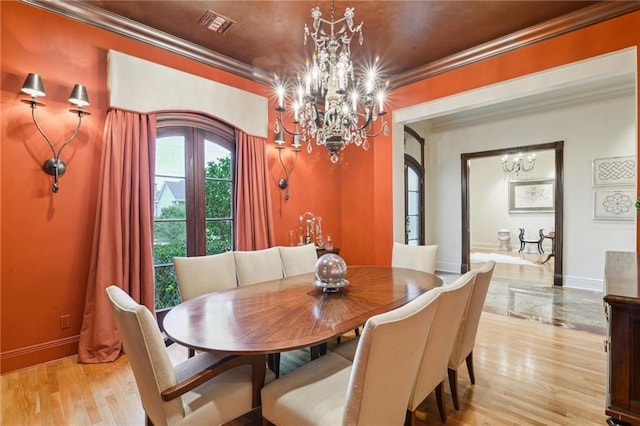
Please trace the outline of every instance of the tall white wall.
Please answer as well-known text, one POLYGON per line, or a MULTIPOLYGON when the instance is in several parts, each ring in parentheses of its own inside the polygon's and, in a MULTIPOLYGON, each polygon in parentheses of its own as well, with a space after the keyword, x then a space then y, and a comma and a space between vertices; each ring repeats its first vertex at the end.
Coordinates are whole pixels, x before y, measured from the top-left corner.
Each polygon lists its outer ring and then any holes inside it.
MULTIPOLYGON (((499 246, 498 231, 504 229, 510 230, 511 248, 515 251, 519 251, 520 245, 518 236, 520 228, 525 228, 527 240, 538 240, 540 228, 546 234, 554 228, 554 213, 550 212, 536 213, 509 213, 509 181, 505 178, 502 168, 502 157, 498 156, 478 158, 471 160, 469 193, 470 201, 470 233, 471 249, 478 248, 497 250, 499 246)), ((522 179, 554 179, 554 150, 546 150, 536 152, 535 168, 522 179)), ((543 243, 543 250, 548 254, 551 249, 551 240, 545 239, 543 243)), ((528 244, 524 247, 527 252, 538 253, 536 245, 528 244)))
MULTIPOLYGON (((564 245, 563 255, 564 285, 602 290, 605 252, 610 250, 635 251, 635 222, 599 221, 593 219, 592 159, 605 157, 635 155, 636 126, 635 92, 631 90, 614 96, 601 96, 520 114, 511 114, 443 127, 432 127, 425 137, 427 141, 428 179, 434 183, 433 193, 429 194, 427 205, 435 216, 433 228, 427 231, 439 245, 438 270, 458 272, 460 263, 461 243, 460 227, 461 219, 460 154, 526 145, 532 145, 563 140, 564 144, 564 245)), ((519 218, 506 214, 504 208, 505 182, 495 181, 493 186, 487 187, 488 201, 472 201, 473 219, 472 228, 484 228, 488 236, 474 234, 473 239, 490 241, 489 235, 505 225, 512 231, 519 218)), ((531 216, 532 221, 541 225, 554 223, 552 218, 531 216)), ((500 167, 496 165, 494 174, 500 175, 500 167)), ((472 170, 471 176, 483 175, 472 170)))

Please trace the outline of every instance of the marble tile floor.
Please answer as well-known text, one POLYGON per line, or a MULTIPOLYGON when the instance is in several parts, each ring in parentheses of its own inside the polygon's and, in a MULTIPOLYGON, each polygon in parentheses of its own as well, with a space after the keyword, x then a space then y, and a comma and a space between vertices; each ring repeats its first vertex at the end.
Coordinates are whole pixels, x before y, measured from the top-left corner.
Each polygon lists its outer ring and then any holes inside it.
MULTIPOLYGON (((491 281, 483 310, 487 312, 541 322, 567 328, 582 330, 606 336, 607 323, 604 313, 602 292, 559 287, 538 282, 503 278, 494 276, 491 281)), ((460 274, 436 272, 442 278, 445 285, 454 281, 460 274)))

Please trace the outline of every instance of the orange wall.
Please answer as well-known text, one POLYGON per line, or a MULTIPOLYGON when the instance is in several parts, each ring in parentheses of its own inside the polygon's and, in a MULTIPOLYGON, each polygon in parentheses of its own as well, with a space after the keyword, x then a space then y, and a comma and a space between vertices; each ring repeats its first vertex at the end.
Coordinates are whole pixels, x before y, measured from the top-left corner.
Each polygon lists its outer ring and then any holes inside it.
MULTIPOLYGON (((107 111, 106 60, 107 50, 112 49, 269 97, 271 88, 159 49, 21 3, 2 1, 1 6, 1 98, 2 106, 1 205, 6 207, 1 215, 1 322, 0 357, 2 373, 8 371, 76 353, 86 288, 96 206, 96 198, 102 150, 102 134, 107 111), (51 192, 52 178, 41 170, 42 163, 51 156, 48 147, 34 126, 29 107, 18 100, 25 98, 19 91, 28 72, 38 72, 42 77, 47 94, 43 101, 47 106, 37 110, 37 116, 46 133, 58 148, 77 124, 66 100, 74 83, 86 84, 91 104, 87 110, 93 114, 84 120, 79 136, 62 152, 69 169, 60 180, 60 190, 56 195, 51 192), (63 330, 60 326, 61 315, 70 315, 71 327, 63 330)), ((291 199, 285 202, 277 183, 282 174, 275 149, 268 152, 272 178, 271 188, 277 244, 289 244, 289 233, 300 214, 310 211, 323 217, 325 232, 331 232, 337 247, 341 244, 340 219, 340 166, 331 164, 325 151, 315 147, 312 156, 302 151, 291 180, 291 199)), ((270 124, 275 115, 270 111, 270 124)))
MULTIPOLYGON (((270 88, 156 48, 14 1, 1 1, 1 98, 2 103, 0 201, 2 208, 0 232, 1 250, 1 318, 0 361, 3 372, 76 353, 86 287, 102 146, 102 133, 107 108, 106 53, 112 49, 269 97, 270 88), (74 127, 75 121, 67 111, 66 98, 74 82, 87 85, 91 106, 79 136, 63 153, 69 169, 61 179, 60 192, 54 195, 50 191, 51 177, 41 171, 41 165, 49 156, 48 148, 34 127, 28 106, 19 102, 22 82, 29 71, 41 73, 47 93, 46 108, 37 110, 43 127, 57 146, 74 127), (71 328, 60 330, 59 318, 68 313, 71 317, 71 328)), ((276 244, 287 245, 298 216, 309 210, 322 217, 325 233, 331 233, 348 264, 389 264, 392 238, 391 137, 379 136, 368 153, 353 147, 348 148, 339 164, 331 164, 324 149, 314 146, 313 154, 301 153, 290 183, 291 200, 285 201, 276 183, 283 175, 274 148, 268 153, 272 179, 272 204, 276 225, 276 244)), ((391 93, 389 111, 596 55, 640 44, 640 11, 619 18, 456 70, 398 89, 391 93)), ((270 124, 275 116, 270 108, 270 124)))
MULTIPOLYGON (((463 67, 396 89, 389 94, 389 111, 414 105, 547 69, 564 65, 591 57, 635 46, 640 51, 640 11, 626 15, 492 58, 463 67)), ((375 229, 373 246, 374 252, 374 261, 378 264, 389 264, 393 230, 391 209, 392 201, 391 134, 387 137, 377 137, 372 179, 374 185, 373 203, 376 207, 372 215, 364 216, 368 222, 360 225, 365 228, 375 229)), ((639 115, 637 123, 640 123, 640 108, 635 108, 639 115)), ((637 246, 640 251, 640 238, 637 237, 637 246)), ((364 190, 366 185, 359 187, 355 191, 364 190)), ((342 196, 347 199, 351 194, 347 193, 342 196)), ((636 62, 640 64, 640 56, 636 62)), ((362 179, 364 183, 370 179, 362 179)))

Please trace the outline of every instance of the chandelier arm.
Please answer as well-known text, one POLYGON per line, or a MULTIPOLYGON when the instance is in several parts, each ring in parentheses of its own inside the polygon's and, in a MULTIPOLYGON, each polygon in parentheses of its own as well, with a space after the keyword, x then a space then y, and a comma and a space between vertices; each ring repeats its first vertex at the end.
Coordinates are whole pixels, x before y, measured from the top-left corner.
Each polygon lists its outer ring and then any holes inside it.
POLYGON ((509 167, 506 161, 503 161, 502 163, 503 167, 503 171, 507 173, 511 173, 514 172, 515 168, 515 163, 512 163, 511 167, 509 167))
POLYGON ((318 110, 317 106, 317 102, 315 100, 312 104, 314 109, 316 118, 315 119, 315 124, 317 128, 321 128, 325 117, 325 113, 323 112, 321 116, 321 114, 318 110))
POLYGON ((384 132, 386 126, 387 128, 387 122, 383 120, 383 121, 378 131, 373 133, 367 133, 367 136, 370 137, 374 138, 377 136, 378 136, 384 132))
POLYGON ((36 107, 36 103, 33 99, 31 102, 32 116, 34 122, 36 126, 36 127, 47 143, 52 151, 53 157, 57 159, 58 157, 56 153, 55 149, 52 143, 43 130, 38 121, 35 112, 36 107))
POLYGON ((526 163, 530 166, 528 167, 523 163, 521 167, 521 170, 526 173, 527 172, 531 172, 529 171, 533 170, 535 164, 533 161, 529 161, 526 163))
POLYGON ((277 117, 276 119, 279 125, 285 132, 286 133, 293 136, 301 136, 302 134, 302 132, 297 132, 289 130, 285 125, 283 120, 282 119, 282 114, 280 111, 280 117, 277 117))
POLYGON ((361 113, 353 113, 351 114, 353 126, 356 131, 362 131, 372 124, 372 115, 370 112, 366 115, 361 113), (365 122, 360 126, 358 125, 357 118, 358 116, 363 117, 365 117, 365 122))

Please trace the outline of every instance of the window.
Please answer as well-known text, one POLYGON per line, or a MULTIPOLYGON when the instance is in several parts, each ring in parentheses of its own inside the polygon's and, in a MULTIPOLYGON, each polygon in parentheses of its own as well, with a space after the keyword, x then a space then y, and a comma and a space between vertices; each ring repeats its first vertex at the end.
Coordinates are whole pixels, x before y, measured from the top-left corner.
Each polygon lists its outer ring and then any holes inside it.
POLYGON ((206 117, 194 114, 164 114, 158 117, 158 128, 156 144, 155 195, 154 218, 154 258, 156 297, 156 309, 169 308, 181 302, 173 266, 173 256, 199 256, 221 253, 233 249, 233 203, 235 143, 233 129, 206 117))
POLYGON ((405 160, 404 165, 405 212, 405 243, 411 245, 425 245, 424 203, 424 177, 425 139, 420 136, 416 131, 405 125, 404 130, 405 160))
POLYGON ((412 157, 407 155, 405 158, 405 230, 405 242, 410 245, 424 245, 423 218, 423 203, 422 199, 423 189, 423 170, 419 163, 412 157))

